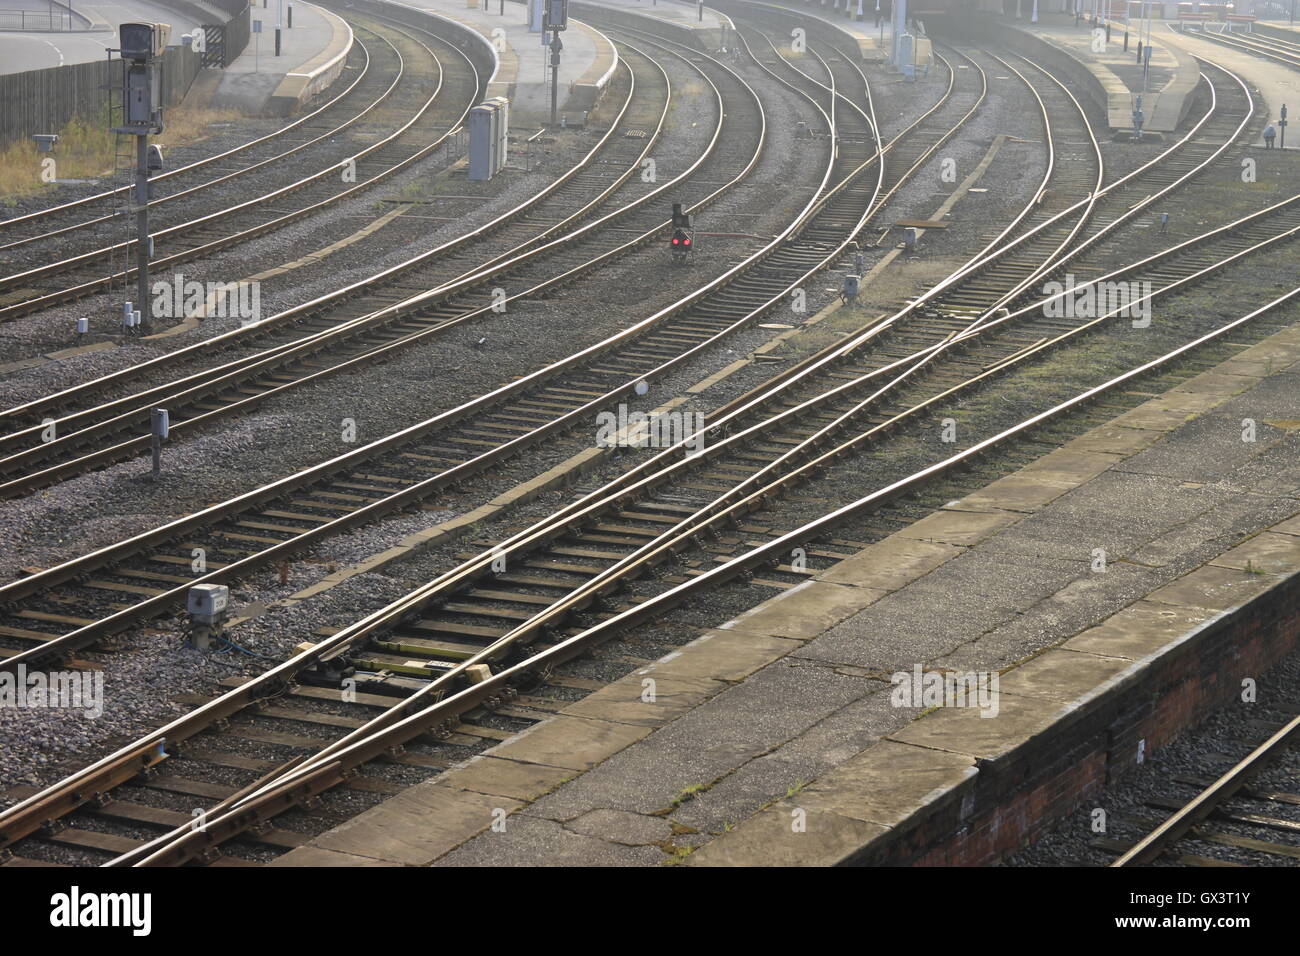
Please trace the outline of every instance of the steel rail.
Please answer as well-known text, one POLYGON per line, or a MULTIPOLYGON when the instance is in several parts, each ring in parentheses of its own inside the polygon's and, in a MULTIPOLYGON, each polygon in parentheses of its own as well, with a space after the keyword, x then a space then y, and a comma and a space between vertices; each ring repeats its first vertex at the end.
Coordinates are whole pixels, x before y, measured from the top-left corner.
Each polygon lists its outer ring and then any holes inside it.
MULTIPOLYGON (((362 110, 330 130, 280 153, 212 179, 156 199, 150 199, 146 205, 151 212, 163 205, 243 176, 282 160, 343 131, 361 119, 389 98, 400 80, 400 73, 381 94, 362 110)), ((132 215, 133 212, 115 211, 108 214, 42 233, 0 244, 0 252, 39 241, 58 237, 132 215)), ((318 114, 318 109, 280 130, 213 158, 221 158, 266 140, 280 136, 309 118, 318 114)), ((150 177, 151 184, 178 173, 189 171, 212 160, 202 160, 170 172, 150 177)), ((99 195, 105 197, 131 191, 136 187, 129 185, 99 195)), ((365 54, 365 68, 362 75, 370 69, 369 51, 359 39, 358 44, 365 54)), ((349 92, 361 80, 360 75, 349 88, 349 92)), ((49 214, 66 207, 55 207, 44 214, 49 214)), ((6 227, 16 220, 7 220, 0 225, 6 227)), ((99 197, 65 205, 73 206, 99 197)), ((391 42, 380 36, 378 37, 391 47, 391 42)), ((113 253, 100 250, 109 256, 113 253)))
MULTIPOLYGON (((274 693, 274 689, 293 674, 322 661, 332 648, 344 646, 346 634, 342 633, 278 665, 257 678, 167 725, 150 735, 148 746, 160 750, 165 740, 173 741, 186 739, 219 718, 236 712, 265 693, 274 693)), ((59 813, 47 813, 49 805, 40 795, 20 802, 0 814, 0 846, 10 845, 52 816, 60 816, 91 799, 91 795, 109 788, 111 775, 121 772, 122 762, 138 760, 139 748, 131 746, 115 753, 76 773, 64 781, 59 813)), ((821 184, 800 214, 770 245, 777 248, 794 231, 811 211, 830 178, 834 162, 828 158, 821 184)), ((716 287, 741 267, 737 267, 710 284, 716 287)), ((382 611, 370 616, 377 621, 384 616, 382 611)), ((13 664, 14 658, 0 664, 13 664)))
MULTIPOLYGON (((695 584, 695 581, 691 581, 693 582, 688 584, 695 584)), ((308 770, 308 773, 311 773, 311 770, 308 770)), ((636 610, 640 610, 642 609, 638 609, 636 610)), ((553 648, 552 650, 554 650, 553 648)))
MULTIPOLYGON (((325 176, 338 171, 343 164, 335 161, 323 169, 272 191, 219 211, 163 229, 151 234, 150 238, 163 238, 186 231, 301 189, 325 176)), ((54 274, 77 266, 134 249, 138 240, 132 239, 20 272, 0 277, 0 290, 34 279, 54 274)), ((439 81, 433 92, 419 107, 413 116, 390 135, 366 147, 351 159, 357 160, 386 145, 407 130, 431 107, 442 85, 440 69, 439 81)), ((397 57, 398 70, 382 99, 386 99, 402 80, 406 72, 405 59, 392 43, 387 41, 397 57)), ((420 41, 416 40, 429 54, 435 64, 440 63, 435 53, 420 41)), ((151 208, 162 201, 156 200, 149 203, 151 208)), ((169 260, 160 258, 159 265, 169 260)), ((378 100, 372 107, 378 107, 378 100)), ((7 310, 0 310, 1 316, 7 310)))
MULTIPOLYGON (((722 286, 785 243, 805 222, 832 174, 833 162, 828 161, 820 186, 799 215, 773 241, 694 292, 615 335, 457 407, 347 453, 185 517, 23 579, 0 586, 0 604, 29 595, 49 585, 75 577, 78 573, 215 521, 224 514, 267 501, 406 441, 435 427, 451 423, 546 380, 661 323, 722 286)), ((632 393, 637 382, 629 381, 597 400, 457 467, 452 468, 294 538, 195 579, 191 584, 220 580, 350 526, 396 510, 490 463, 508 456, 588 414, 591 408, 632 393)), ((76 649, 130 624, 137 615, 154 613, 181 597, 189 585, 171 590, 0 662, 0 670, 7 670, 76 649)), ((664 363, 656 375, 681 364, 746 323, 742 320, 664 363)), ((844 181, 848 181, 871 161, 866 162, 844 181)), ((738 176, 746 176, 753 163, 738 176)), ((619 251, 602 253, 602 259, 619 251)))
POLYGON ((1251 777, 1261 771, 1266 763, 1277 758, 1300 734, 1300 715, 1297 715, 1212 784, 1167 819, 1111 864, 1115 868, 1152 863, 1197 824, 1209 818, 1217 808, 1228 800, 1250 781, 1251 777))
MULTIPOLYGON (((429 583, 421 598, 423 603, 453 595, 483 577, 497 561, 517 559, 607 511, 621 506, 686 470, 696 469, 706 458, 719 456, 730 444, 741 444, 857 389, 873 379, 904 369, 902 374, 704 507, 609 567, 597 572, 593 578, 497 639, 470 663, 492 660, 512 644, 555 628, 563 617, 609 591, 618 579, 630 577, 676 552, 720 521, 736 522, 738 513, 755 509, 784 486, 825 467, 860 444, 894 428, 900 422, 1037 355, 1124 315, 1129 306, 1121 306, 1091 321, 1008 357, 991 367, 908 408, 829 451, 817 454, 817 449, 903 380, 912 359, 927 358, 959 345, 1015 318, 1010 315, 980 330, 968 331, 843 384, 735 433, 728 430, 733 423, 768 399, 764 396, 712 422, 704 430, 722 435, 721 442, 710 442, 704 452, 690 448, 702 434, 691 435, 568 506, 429 583), (809 460, 733 504, 735 497, 786 462, 798 463, 802 458, 809 460)), ((1296 238, 1300 226, 1296 226, 1192 273, 1137 301, 1137 305, 1176 291, 1259 251, 1296 238)), ((1079 287, 1099 284, 1198 246, 1239 226, 1236 222, 1079 287)), ((1268 210, 1272 213, 1300 202, 1299 195, 1268 210)), ((1022 310, 1028 312, 1067 295, 1063 293, 1022 310)))
MULTIPOLYGON (((152 370, 198 353, 232 345, 240 338, 261 334, 282 324, 303 318, 311 312, 373 287, 383 281, 467 243, 483 237, 523 215, 590 165, 608 142, 625 113, 630 101, 629 97, 608 130, 575 166, 533 196, 473 230, 378 273, 274 315, 132 366, 0 411, 0 422, 63 406, 75 399, 87 397, 110 386, 139 376, 142 371, 152 370)), ((588 212, 595 200, 539 235, 543 237, 552 234, 588 212)), ((35 432, 30 428, 0 436, 0 443, 7 443, 24 434, 30 435, 35 432)), ((105 407, 117 408, 128 398, 83 411, 81 415, 88 415, 105 407)), ((141 400, 158 396, 151 391, 135 397, 141 400)), ((61 424, 73 415, 56 421, 61 424)))
MULTIPOLYGON (((165 392, 169 404, 200 398, 251 377, 322 350, 334 339, 344 338, 388 323, 405 314, 400 305, 392 307, 402 311, 373 313, 275 350, 230 364, 236 370, 215 381, 203 373, 198 376, 200 384, 182 392, 165 392)), ((462 322, 494 311, 491 306, 482 306, 438 324, 409 334, 332 366, 210 412, 173 424, 175 434, 199 428, 223 416, 251 407, 294 388, 379 359, 462 322)), ((47 478, 57 478, 111 458, 119 458, 143 448, 149 439, 137 437, 69 462, 65 462, 0 485, 0 495, 8 495, 47 478)), ((570 235, 528 252, 507 263, 502 269, 542 256, 550 249, 571 243, 573 237, 603 226, 684 181, 712 155, 721 133, 717 131, 708 149, 694 164, 673 180, 570 235)), ((654 237, 668 223, 664 222, 577 267, 506 298, 506 304, 525 299, 553 286, 562 284, 654 237)), ((758 147, 745 169, 691 207, 693 212, 709 204, 751 171, 762 148, 763 133, 761 129, 758 147)), ((116 418, 65 436, 55 442, 77 443, 90 433, 112 430, 114 426, 135 421, 131 413, 123 413, 116 418)), ((486 282, 499 272, 479 274, 437 288, 442 299, 466 287, 486 282)), ((51 442, 4 459, 10 463, 37 456, 51 442)), ((161 403, 160 391, 150 397, 161 403)), ((128 400, 133 403, 142 400, 137 395, 128 400)))

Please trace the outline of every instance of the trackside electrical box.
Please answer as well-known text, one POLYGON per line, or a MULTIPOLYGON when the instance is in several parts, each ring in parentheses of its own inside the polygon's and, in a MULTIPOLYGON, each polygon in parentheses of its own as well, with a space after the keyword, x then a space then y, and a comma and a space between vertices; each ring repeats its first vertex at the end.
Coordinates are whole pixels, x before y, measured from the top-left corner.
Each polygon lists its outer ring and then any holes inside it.
POLYGON ((506 159, 508 126, 508 100, 498 96, 471 109, 467 123, 469 135, 469 157, 468 176, 471 181, 483 181, 491 179, 504 167, 506 159))
POLYGON ((190 588, 187 599, 187 612, 197 622, 204 625, 214 625, 224 620, 229 601, 229 590, 227 586, 214 584, 200 584, 190 588))

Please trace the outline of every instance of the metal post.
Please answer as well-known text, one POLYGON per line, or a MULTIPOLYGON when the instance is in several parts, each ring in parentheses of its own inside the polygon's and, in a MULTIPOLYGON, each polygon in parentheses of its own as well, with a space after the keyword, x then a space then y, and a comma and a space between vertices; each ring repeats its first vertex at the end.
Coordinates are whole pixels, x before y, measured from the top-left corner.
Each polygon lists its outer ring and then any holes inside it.
POLYGON ((551 95, 551 125, 553 129, 557 124, 558 98, 559 47, 560 43, 559 30, 552 30, 551 53, 551 78, 552 82, 551 95))
POLYGON ((287 8, 287 28, 292 30, 292 23, 293 5, 291 1, 287 8))
POLYGON ((698 0, 698 20, 703 23, 704 17, 704 4, 703 0, 698 0))
POLYGON ((136 135, 137 151, 136 190, 137 216, 137 297, 142 318, 142 331, 147 334, 152 331, 152 305, 148 293, 149 288, 148 183, 147 155, 148 151, 148 132, 136 135))

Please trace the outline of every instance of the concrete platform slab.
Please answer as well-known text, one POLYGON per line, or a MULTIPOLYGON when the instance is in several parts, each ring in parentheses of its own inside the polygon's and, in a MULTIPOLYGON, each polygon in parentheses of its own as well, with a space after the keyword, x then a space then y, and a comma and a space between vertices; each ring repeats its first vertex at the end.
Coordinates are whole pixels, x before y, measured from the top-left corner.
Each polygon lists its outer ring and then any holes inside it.
POLYGON ((312 846, 298 847, 297 849, 265 865, 277 867, 390 867, 403 866, 400 863, 360 856, 312 846))
POLYGON ((632 866, 654 864, 663 858, 663 852, 652 846, 627 846, 611 843, 575 832, 556 822, 525 815, 517 815, 508 819, 505 832, 491 832, 460 847, 433 864, 440 867, 495 866, 505 865, 519 867, 578 865, 587 866, 632 866))
POLYGON ((968 547, 974 545, 1016 522, 1022 516, 1012 512, 998 511, 978 511, 942 510, 922 519, 900 533, 902 537, 931 542, 968 547))
POLYGON ((1063 644, 1062 648, 1109 657, 1121 657, 1131 660, 1139 660, 1156 651, 1181 634, 1191 630, 1213 617, 1215 612, 1204 609, 1157 603, 1143 600, 1135 603, 1108 618, 1104 623, 1084 631, 1063 644))
POLYGON ((892 537, 874 546, 837 563, 833 568, 819 576, 819 580, 839 584, 873 588, 884 591, 895 590, 913 582, 927 573, 963 553, 963 549, 955 545, 934 541, 925 541, 902 537, 892 537))
POLYGON ((524 805, 519 801, 454 789, 436 784, 421 784, 410 788, 313 840, 312 847, 407 865, 427 865, 476 834, 489 828, 494 820, 494 810, 512 811, 524 805), (437 826, 430 826, 431 820, 437 820, 437 826))
POLYGON ((574 776, 571 770, 512 760, 490 755, 478 755, 466 764, 443 775, 439 781, 446 786, 525 801, 533 801, 574 776))
POLYGON ((599 719, 655 728, 690 710, 718 692, 724 685, 717 681, 694 678, 679 679, 663 675, 643 676, 639 673, 614 682, 564 709, 564 713, 582 717, 599 719))
POLYGON ((753 615, 762 614, 762 632, 772 636, 803 640, 813 637, 885 596, 886 592, 864 587, 848 587, 823 581, 810 580, 783 593, 735 619, 737 626, 743 629, 754 630, 750 623, 753 615))
POLYGON ((587 770, 650 733, 650 728, 602 720, 562 715, 535 726, 493 749, 493 754, 502 758, 535 763, 578 771, 587 770))

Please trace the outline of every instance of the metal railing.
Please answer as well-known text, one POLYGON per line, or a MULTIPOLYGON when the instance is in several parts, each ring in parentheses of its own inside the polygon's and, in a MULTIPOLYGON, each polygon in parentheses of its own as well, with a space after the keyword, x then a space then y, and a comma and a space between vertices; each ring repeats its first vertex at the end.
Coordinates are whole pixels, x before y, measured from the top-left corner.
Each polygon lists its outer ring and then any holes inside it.
POLYGON ((68 12, 63 12, 24 10, 0 10, 0 30, 39 32, 67 32, 73 29, 73 15, 68 12))

